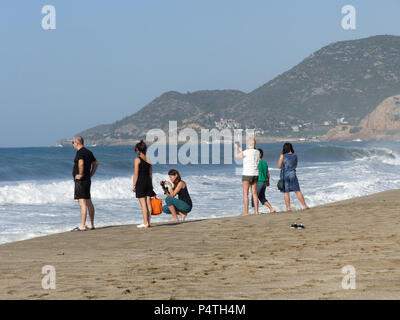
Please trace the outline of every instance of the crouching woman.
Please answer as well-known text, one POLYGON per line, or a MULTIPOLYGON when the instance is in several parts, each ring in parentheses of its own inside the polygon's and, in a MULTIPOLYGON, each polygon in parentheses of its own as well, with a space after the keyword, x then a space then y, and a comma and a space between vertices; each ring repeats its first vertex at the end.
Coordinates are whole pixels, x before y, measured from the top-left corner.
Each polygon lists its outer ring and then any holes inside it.
POLYGON ((181 218, 181 221, 184 221, 187 215, 192 209, 192 201, 190 197, 186 183, 182 180, 180 175, 177 170, 172 169, 168 173, 171 182, 168 181, 164 181, 165 185, 169 185, 169 189, 165 193, 167 196, 165 200, 166 204, 163 207, 163 212, 173 215, 169 222, 178 222, 178 214, 181 218), (178 198, 174 197, 178 194, 178 198))

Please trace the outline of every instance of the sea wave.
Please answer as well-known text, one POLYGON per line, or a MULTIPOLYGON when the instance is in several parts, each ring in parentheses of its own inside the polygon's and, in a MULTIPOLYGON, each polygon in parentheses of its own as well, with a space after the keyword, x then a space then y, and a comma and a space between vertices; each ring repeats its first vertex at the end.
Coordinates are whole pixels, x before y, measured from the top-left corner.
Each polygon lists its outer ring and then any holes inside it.
POLYGON ((304 152, 303 156, 309 160, 318 161, 336 162, 339 161, 364 160, 378 160, 388 164, 400 165, 400 153, 397 152, 388 148, 361 148, 353 147, 331 146, 319 146, 315 147, 312 147, 304 152))
MULTIPOLYGON (((55 203, 67 203, 73 200, 74 184, 72 180, 66 180, 50 182, 20 182, 0 187, 0 205, 18 204, 25 205, 39 205, 55 203)), ((118 177, 109 179, 93 179, 92 184, 91 193, 92 199, 105 200, 123 200, 132 199, 134 195, 132 188, 133 181, 132 177, 118 177)), ((218 188, 222 194, 226 191, 224 187, 240 180, 237 176, 229 177, 223 176, 192 175, 184 178, 188 185, 193 187, 191 194, 195 195, 208 189, 210 185, 220 184, 218 188)), ((153 179, 154 191, 158 194, 164 194, 159 182, 168 178, 168 176, 160 173, 153 173, 153 179)), ((219 192, 214 192, 215 196, 219 192)))

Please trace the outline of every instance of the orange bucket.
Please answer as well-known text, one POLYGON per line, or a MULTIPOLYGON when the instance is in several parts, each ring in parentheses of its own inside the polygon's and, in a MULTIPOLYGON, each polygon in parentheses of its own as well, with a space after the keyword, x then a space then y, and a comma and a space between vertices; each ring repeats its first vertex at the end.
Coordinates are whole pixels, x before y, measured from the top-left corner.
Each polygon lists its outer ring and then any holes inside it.
POLYGON ((162 213, 162 199, 158 198, 156 196, 153 198, 151 198, 152 214, 153 215, 158 215, 162 213))

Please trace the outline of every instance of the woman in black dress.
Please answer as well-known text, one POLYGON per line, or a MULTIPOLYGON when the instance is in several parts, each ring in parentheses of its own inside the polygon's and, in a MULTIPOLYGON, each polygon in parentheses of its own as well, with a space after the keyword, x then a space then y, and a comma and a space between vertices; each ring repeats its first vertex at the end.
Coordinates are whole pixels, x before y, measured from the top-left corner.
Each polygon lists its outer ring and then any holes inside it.
POLYGON ((144 141, 142 139, 135 147, 135 151, 138 155, 134 162, 133 190, 136 194, 141 206, 143 217, 143 223, 137 226, 139 228, 150 228, 150 223, 152 211, 151 202, 151 197, 155 195, 152 184, 152 166, 150 160, 146 155, 147 147, 144 141))

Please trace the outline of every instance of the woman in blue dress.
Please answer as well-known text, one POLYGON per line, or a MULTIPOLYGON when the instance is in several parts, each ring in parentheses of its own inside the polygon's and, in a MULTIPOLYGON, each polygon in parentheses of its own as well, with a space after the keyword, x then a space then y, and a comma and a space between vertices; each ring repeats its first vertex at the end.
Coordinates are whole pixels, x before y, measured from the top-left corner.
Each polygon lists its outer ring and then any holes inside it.
POLYGON ((280 191, 283 192, 286 205, 288 211, 292 210, 291 209, 290 204, 290 192, 295 192, 300 202, 303 207, 303 209, 307 209, 303 195, 300 189, 299 183, 297 178, 296 171, 298 160, 297 156, 294 151, 293 147, 291 143, 285 143, 278 163, 278 168, 282 169, 281 173, 284 181, 284 189, 280 191))

